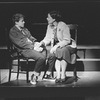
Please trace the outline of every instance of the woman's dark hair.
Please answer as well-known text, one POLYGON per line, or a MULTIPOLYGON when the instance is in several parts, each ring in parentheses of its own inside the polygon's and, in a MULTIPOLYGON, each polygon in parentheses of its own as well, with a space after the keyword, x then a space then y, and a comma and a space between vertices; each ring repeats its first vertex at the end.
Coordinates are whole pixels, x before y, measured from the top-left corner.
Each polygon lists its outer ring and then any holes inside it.
POLYGON ((59 11, 52 11, 48 13, 48 15, 49 13, 51 17, 57 21, 57 22, 61 20, 61 16, 59 11))
POLYGON ((20 19, 26 17, 22 14, 18 13, 14 15, 13 14, 12 20, 14 23, 19 21, 20 19))

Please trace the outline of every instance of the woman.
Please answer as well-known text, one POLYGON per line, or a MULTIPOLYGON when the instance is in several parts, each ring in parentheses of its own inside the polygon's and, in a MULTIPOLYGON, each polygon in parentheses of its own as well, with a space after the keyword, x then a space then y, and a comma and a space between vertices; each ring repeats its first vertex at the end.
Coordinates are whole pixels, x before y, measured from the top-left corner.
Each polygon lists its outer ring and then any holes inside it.
MULTIPOLYGON (((49 13, 48 14, 47 20, 48 22, 47 32, 45 37, 41 42, 41 43, 45 43, 45 45, 49 44, 49 43, 53 44, 50 51, 50 54, 54 55, 56 58, 55 64, 55 68, 57 73, 57 76, 55 81, 56 83, 60 82, 64 82, 66 77, 66 68, 68 63, 71 63, 71 54, 75 53, 76 48, 76 44, 74 40, 72 39, 71 38, 70 31, 68 25, 67 25, 62 21, 61 20, 61 14, 60 16, 59 12, 55 11, 53 11, 49 13)), ((50 71, 47 71, 46 76, 50 75, 51 74, 50 71)), ((53 66, 49 66, 50 68, 48 69, 52 69, 51 67, 53 66)))

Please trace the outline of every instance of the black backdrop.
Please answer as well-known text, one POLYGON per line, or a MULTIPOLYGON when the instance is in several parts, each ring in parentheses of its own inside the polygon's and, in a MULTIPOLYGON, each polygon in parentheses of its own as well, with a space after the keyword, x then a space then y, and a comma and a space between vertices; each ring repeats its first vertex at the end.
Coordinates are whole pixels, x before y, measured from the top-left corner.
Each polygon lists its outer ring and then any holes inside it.
POLYGON ((7 33, 9 32, 9 28, 13 27, 12 26, 12 21, 11 19, 13 14, 17 13, 21 13, 25 15, 26 17, 26 22, 25 26, 31 31, 32 35, 38 39, 39 42, 44 36, 46 32, 46 24, 35 25, 37 24, 35 23, 47 23, 46 19, 47 15, 48 12, 52 10, 59 10, 61 13, 63 17, 63 19, 66 23, 71 24, 78 24, 78 44, 83 45, 100 45, 100 41, 99 37, 100 31, 100 2, 79 2, 69 1, 63 2, 64 1, 60 2, 0 2, 0 46, 5 46, 6 44, 5 39, 5 32, 6 28, 8 30, 7 33))

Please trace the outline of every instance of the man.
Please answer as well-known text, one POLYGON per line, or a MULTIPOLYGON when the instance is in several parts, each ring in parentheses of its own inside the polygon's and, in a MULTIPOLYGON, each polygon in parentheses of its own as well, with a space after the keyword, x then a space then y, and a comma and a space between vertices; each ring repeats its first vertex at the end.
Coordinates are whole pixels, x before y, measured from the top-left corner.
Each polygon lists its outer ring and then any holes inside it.
POLYGON ((30 33, 27 28, 24 27, 25 22, 24 19, 24 15, 23 15, 19 13, 18 13, 14 15, 12 19, 14 23, 14 26, 10 29, 9 36, 14 45, 16 46, 18 51, 22 53, 21 54, 25 57, 31 58, 35 60, 36 60, 36 62, 33 74, 31 77, 31 81, 29 81, 33 84, 36 84, 39 74, 42 68, 44 63, 45 63, 46 57, 46 50, 41 47, 40 46, 39 42, 36 42, 36 38, 33 37, 30 33))

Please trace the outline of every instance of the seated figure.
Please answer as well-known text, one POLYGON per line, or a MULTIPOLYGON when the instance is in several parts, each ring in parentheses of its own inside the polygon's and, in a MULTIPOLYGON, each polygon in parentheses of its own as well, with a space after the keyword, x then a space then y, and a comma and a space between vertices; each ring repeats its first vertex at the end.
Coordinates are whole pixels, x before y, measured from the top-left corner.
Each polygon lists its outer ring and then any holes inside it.
POLYGON ((33 37, 28 29, 24 27, 25 22, 24 19, 24 15, 23 15, 19 13, 18 13, 14 15, 12 19, 14 23, 14 26, 10 29, 9 36, 12 42, 17 48, 18 51, 25 57, 34 59, 36 62, 33 74, 31 77, 31 81, 29 81, 33 84, 36 84, 38 79, 39 74, 45 63, 46 57, 46 49, 41 47, 40 48, 40 44, 41 43, 37 42, 37 39, 33 37))
POLYGON ((52 44, 51 47, 49 56, 48 61, 48 62, 52 62, 52 63, 51 67, 49 64, 49 67, 44 78, 48 79, 52 78, 51 74, 54 64, 55 66, 55 67, 57 75, 55 82, 57 83, 62 82, 64 82, 66 77, 66 68, 68 64, 68 63, 72 63, 71 55, 75 53, 76 49, 76 42, 72 39, 70 34, 70 30, 67 24, 61 20, 61 16, 59 12, 55 11, 50 11, 52 12, 48 13, 47 21, 48 21, 47 31, 46 35, 42 41, 41 40, 41 44, 49 45, 47 44, 51 43, 52 44), (51 56, 52 54, 52 60, 51 58, 50 54, 51 56))

